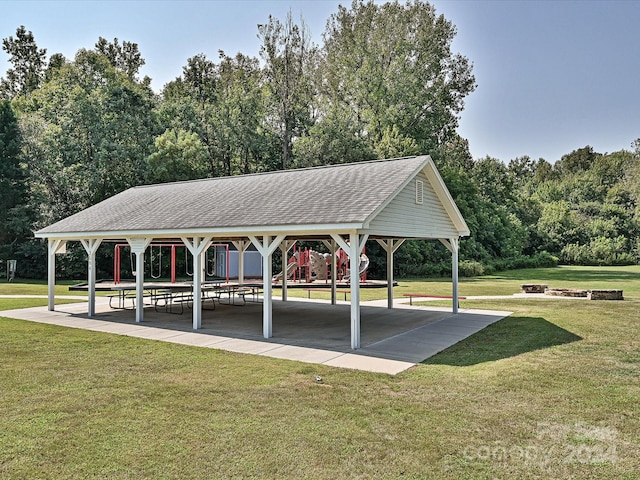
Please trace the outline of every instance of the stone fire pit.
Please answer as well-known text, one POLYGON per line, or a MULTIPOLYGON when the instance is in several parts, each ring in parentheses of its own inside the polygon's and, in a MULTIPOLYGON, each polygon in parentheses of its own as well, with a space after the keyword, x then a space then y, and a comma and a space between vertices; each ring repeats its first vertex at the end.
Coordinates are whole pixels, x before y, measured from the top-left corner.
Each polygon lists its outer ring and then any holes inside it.
POLYGON ((623 290, 590 290, 587 298, 591 300, 624 300, 623 294, 623 290))
POLYGON ((592 290, 587 290, 563 288, 554 288, 545 290, 545 295, 578 298, 586 298, 590 300, 624 300, 622 290, 604 290, 600 289, 592 290))
POLYGON ((574 289, 564 288, 554 288, 545 290, 545 295, 554 296, 568 297, 581 298, 587 298, 589 291, 587 290, 574 289))
POLYGON ((545 293, 545 291, 548 287, 548 285, 544 284, 521 284, 520 286, 522 290, 522 293, 528 294, 539 293, 545 293))

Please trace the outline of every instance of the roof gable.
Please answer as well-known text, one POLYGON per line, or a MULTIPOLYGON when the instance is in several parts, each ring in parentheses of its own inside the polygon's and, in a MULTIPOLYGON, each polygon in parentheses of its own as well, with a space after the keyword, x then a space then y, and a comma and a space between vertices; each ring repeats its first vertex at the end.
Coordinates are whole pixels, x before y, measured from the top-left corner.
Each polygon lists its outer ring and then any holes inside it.
POLYGON ((406 237, 421 238, 450 238, 469 235, 469 230, 467 225, 450 195, 442 179, 435 168, 433 163, 430 159, 421 170, 414 176, 408 179, 398 192, 397 192, 372 215, 371 220, 367 223, 368 233, 372 235, 387 236, 394 236, 401 231, 406 237))

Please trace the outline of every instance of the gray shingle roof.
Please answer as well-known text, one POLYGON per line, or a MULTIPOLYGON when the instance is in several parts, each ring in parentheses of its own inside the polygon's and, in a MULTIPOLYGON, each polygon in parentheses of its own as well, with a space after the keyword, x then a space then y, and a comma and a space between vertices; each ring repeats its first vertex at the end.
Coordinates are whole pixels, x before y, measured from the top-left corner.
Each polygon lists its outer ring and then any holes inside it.
POLYGON ((134 187, 36 232, 39 237, 50 234, 190 229, 241 227, 362 223, 393 195, 429 161, 428 156, 383 160, 331 166, 183 182, 134 187))

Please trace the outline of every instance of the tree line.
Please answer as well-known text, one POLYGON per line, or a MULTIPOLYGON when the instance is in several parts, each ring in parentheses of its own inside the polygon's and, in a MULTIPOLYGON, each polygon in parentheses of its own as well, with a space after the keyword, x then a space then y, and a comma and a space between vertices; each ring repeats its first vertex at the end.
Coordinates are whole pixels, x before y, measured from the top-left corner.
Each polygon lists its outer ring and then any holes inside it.
MULTIPOLYGON (((21 26, 1 43, 11 65, 0 82, 0 259, 18 259, 21 277, 45 277, 46 248, 31 232, 136 185, 279 170, 430 153, 471 229, 471 237, 461 241, 461 273, 478 274, 498 269, 564 263, 591 264, 637 263, 639 256, 640 140, 629 150, 600 155, 588 146, 567 154, 554 163, 522 157, 505 163, 495 158, 472 159, 467 142, 456 132, 465 99, 476 87, 470 61, 450 48, 457 29, 428 3, 421 0, 376 4, 372 1, 354 0, 350 7, 341 7, 328 19, 320 46, 313 43, 303 19, 295 20, 291 13, 282 20, 269 16, 256 32, 260 42, 259 58, 220 51, 214 60, 201 53, 187 59, 181 74, 155 94, 149 77, 139 78, 144 59, 136 43, 99 37, 93 47, 80 49, 71 60, 38 46, 32 32, 21 26)), ((406 242, 398 252, 398 276, 442 275, 450 272, 450 257, 445 248, 434 242, 406 242)), ((83 249, 71 250, 60 263, 62 276, 83 276, 86 270, 83 249)), ((384 272, 383 257, 372 244, 369 253, 374 274, 384 272)), ((110 253, 105 251, 98 270, 104 276, 112 275, 110 253)))

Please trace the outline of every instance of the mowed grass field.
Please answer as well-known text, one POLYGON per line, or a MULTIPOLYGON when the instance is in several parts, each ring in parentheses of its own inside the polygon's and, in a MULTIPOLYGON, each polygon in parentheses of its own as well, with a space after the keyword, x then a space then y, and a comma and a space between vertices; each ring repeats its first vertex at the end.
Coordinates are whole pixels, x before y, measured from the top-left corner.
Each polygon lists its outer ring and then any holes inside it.
MULTIPOLYGON (((550 299, 465 300, 461 307, 509 310, 514 314, 404 373, 390 376, 211 350, 0 318, 0 478, 156 478, 442 478, 446 479, 547 478, 640 479, 640 266, 522 270, 461 281, 460 295, 507 295, 517 292, 521 283, 547 283, 551 287, 624 289, 625 301, 597 301, 550 299)), ((445 280, 400 281, 395 293, 450 294, 450 283, 445 280)), ((17 308, 14 299, 0 299, 0 309, 17 308)), ((384 297, 386 291, 367 291, 367 295, 384 297)))

